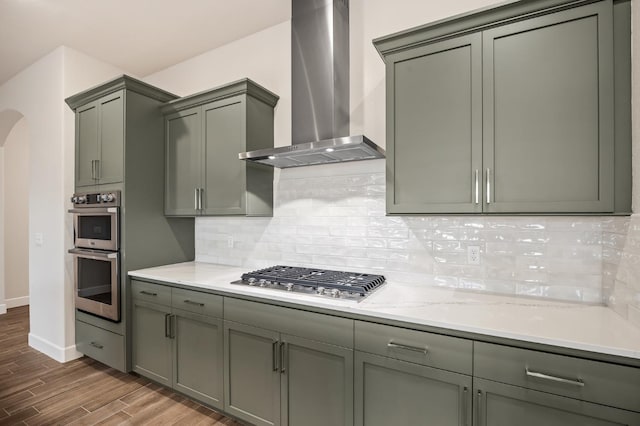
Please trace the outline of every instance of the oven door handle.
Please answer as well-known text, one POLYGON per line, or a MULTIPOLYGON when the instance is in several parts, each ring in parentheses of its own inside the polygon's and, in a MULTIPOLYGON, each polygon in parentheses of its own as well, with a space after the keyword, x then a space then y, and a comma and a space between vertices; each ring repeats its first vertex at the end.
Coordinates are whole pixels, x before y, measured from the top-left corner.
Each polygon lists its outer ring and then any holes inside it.
POLYGON ((70 253, 79 256, 96 259, 113 259, 117 258, 117 252, 105 252, 94 250, 82 249, 75 248, 67 250, 70 253))
POLYGON ((68 213, 83 215, 92 215, 109 213, 111 214, 118 213, 118 207, 85 207, 87 208, 72 209, 68 209, 68 213))

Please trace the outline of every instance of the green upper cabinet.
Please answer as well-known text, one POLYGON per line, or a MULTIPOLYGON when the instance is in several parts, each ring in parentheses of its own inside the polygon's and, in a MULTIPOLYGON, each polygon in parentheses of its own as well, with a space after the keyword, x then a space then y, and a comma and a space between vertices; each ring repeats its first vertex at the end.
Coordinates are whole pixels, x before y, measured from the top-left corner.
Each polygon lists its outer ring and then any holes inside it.
POLYGON ((76 188, 107 184, 114 184, 124 182, 125 146, 128 134, 134 132, 139 125, 132 117, 138 115, 143 104, 142 97, 162 102, 175 99, 174 95, 125 75, 65 99, 67 103, 75 112, 75 184, 76 188))
POLYGON ((484 163, 487 192, 485 212, 612 212, 614 199, 613 52, 611 3, 599 2, 594 4, 491 29, 483 33, 483 64, 484 140, 494 142, 484 144, 484 163))
POLYGON ((165 115, 167 160, 165 195, 165 214, 175 216, 218 215, 236 215, 267 216, 272 214, 273 198, 273 169, 261 165, 249 164, 238 159, 238 153, 266 148, 273 146, 273 113, 278 97, 250 80, 246 79, 168 103, 162 108, 165 115))
POLYGON ((98 184, 123 182, 124 111, 124 91, 121 90, 76 109, 76 187, 87 186, 98 184))
POLYGON ((393 116, 388 121, 388 140, 394 141, 387 146, 387 183, 388 193, 387 204, 389 213, 421 213, 425 211, 441 213, 464 213, 481 212, 481 207, 474 198, 476 189, 479 185, 475 171, 482 167, 482 157, 481 50, 481 34, 473 34, 402 52, 394 56, 393 66, 389 68, 387 109, 393 116))
POLYGON ((449 213, 630 213, 630 145, 628 112, 630 105, 626 94, 630 89, 630 35, 628 25, 628 2, 574 2, 556 1, 519 2, 421 27, 375 40, 374 44, 386 62, 387 120, 387 212, 391 214, 449 213))
POLYGON ((97 102, 93 102, 77 109, 75 122, 76 128, 76 148, 75 171, 76 187, 92 185, 96 185, 95 174, 95 160, 98 156, 98 111, 97 102))
POLYGON ((165 116, 166 158, 165 203, 165 213, 180 216, 194 216, 198 210, 197 203, 202 176, 202 167, 201 144, 193 141, 199 141, 201 128, 200 107, 190 109, 165 116))

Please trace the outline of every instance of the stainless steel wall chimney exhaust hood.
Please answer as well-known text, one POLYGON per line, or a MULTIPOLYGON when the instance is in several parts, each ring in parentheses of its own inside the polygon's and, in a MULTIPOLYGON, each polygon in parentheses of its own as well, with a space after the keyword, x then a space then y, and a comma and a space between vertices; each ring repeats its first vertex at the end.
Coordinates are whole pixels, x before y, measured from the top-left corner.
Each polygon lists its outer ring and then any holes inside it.
POLYGON ((292 146, 287 146, 238 154, 240 159, 282 168, 380 158, 384 158, 384 150, 363 135, 347 136, 349 132, 349 13, 348 0, 292 0, 291 42, 292 58, 292 146))

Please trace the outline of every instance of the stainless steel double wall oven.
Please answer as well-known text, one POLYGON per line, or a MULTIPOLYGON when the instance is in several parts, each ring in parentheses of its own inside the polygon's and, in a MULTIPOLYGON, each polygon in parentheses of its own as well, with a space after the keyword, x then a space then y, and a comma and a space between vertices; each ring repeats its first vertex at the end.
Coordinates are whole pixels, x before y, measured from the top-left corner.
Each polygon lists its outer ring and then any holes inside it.
POLYGON ((74 257, 75 305, 77 309, 114 321, 120 321, 120 246, 119 242, 120 232, 120 190, 100 193, 84 193, 74 194, 71 199, 74 208, 68 211, 73 214, 74 238, 74 248, 69 251, 74 257))

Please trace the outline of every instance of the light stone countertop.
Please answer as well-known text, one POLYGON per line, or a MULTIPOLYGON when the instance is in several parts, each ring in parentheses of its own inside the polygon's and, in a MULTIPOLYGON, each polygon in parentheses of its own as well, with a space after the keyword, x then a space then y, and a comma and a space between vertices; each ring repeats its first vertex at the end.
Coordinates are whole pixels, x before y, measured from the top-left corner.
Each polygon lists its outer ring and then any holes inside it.
POLYGON ((388 282, 361 302, 326 298, 270 289, 264 289, 229 283, 239 279, 245 268, 197 262, 187 262, 128 272, 131 277, 169 283, 209 290, 230 296, 239 295, 306 307, 368 317, 373 321, 377 318, 446 329, 483 336, 491 336, 525 342, 529 342, 640 360, 640 329, 624 319, 607 307, 481 293, 388 282))

